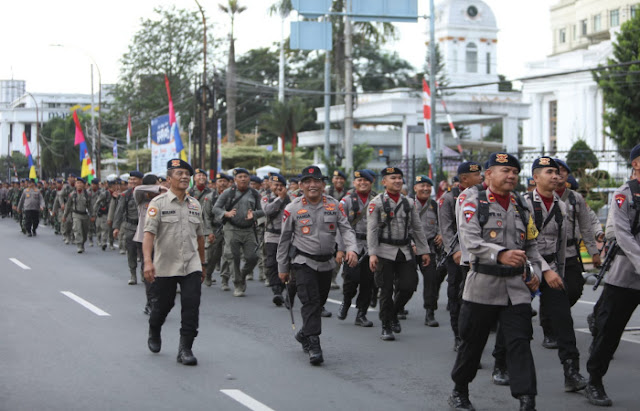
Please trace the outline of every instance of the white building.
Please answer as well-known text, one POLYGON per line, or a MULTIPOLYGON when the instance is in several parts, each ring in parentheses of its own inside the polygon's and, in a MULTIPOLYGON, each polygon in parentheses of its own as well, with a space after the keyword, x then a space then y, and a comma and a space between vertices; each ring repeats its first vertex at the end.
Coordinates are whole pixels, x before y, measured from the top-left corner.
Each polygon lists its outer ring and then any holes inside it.
MULTIPOLYGON (((589 71, 577 73, 523 81, 523 94, 525 101, 531 103, 531 120, 524 122, 523 141, 525 145, 542 148, 548 153, 565 157, 566 153, 577 140, 584 139, 594 151, 610 151, 609 160, 599 166, 617 175, 627 173, 624 161, 619 168, 615 158, 615 144, 605 136, 602 115, 604 108, 602 94, 589 71)), ((622 23, 634 16, 638 8, 632 0, 561 0, 551 8, 551 25, 553 32, 553 53, 543 61, 528 63, 527 77, 592 68, 606 64, 613 51, 612 44, 622 23)))

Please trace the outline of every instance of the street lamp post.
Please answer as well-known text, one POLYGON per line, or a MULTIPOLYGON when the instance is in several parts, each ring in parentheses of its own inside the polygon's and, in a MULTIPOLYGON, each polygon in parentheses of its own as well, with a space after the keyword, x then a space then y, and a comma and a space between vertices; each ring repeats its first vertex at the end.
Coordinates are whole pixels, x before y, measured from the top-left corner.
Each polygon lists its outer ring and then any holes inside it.
MULTIPOLYGON (((206 61, 207 57, 207 33, 206 18, 203 9, 198 0, 194 0, 198 6, 202 16, 203 28, 203 71, 201 91, 201 123, 200 156, 200 166, 203 170, 205 168, 206 152, 206 128, 207 123, 206 119, 207 103, 208 94, 206 81, 207 71, 206 61)), ((213 145, 213 138, 212 143, 213 145)))

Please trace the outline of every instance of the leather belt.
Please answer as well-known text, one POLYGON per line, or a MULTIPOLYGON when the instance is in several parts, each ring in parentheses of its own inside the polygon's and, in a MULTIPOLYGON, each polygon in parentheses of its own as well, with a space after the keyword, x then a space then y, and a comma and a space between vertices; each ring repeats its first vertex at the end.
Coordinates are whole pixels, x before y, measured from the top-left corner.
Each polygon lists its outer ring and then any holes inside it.
POLYGON ((524 266, 518 267, 511 267, 503 265, 495 264, 472 264, 472 269, 477 272, 482 274, 499 277, 513 277, 518 275, 522 275, 525 269, 524 266))
POLYGON ((573 239, 567 240, 567 247, 575 246, 576 242, 576 240, 574 237, 573 239))
POLYGON ((396 240, 380 238, 379 243, 392 245, 399 246, 405 246, 410 244, 410 240, 408 239, 400 240, 396 240))
POLYGON ((268 228, 267 227, 266 232, 279 235, 281 234, 281 230, 279 229, 274 229, 268 228))
POLYGON ((298 250, 297 249, 297 254, 301 255, 315 261, 320 262, 326 262, 332 259, 333 258, 333 254, 323 255, 315 255, 311 254, 298 250))

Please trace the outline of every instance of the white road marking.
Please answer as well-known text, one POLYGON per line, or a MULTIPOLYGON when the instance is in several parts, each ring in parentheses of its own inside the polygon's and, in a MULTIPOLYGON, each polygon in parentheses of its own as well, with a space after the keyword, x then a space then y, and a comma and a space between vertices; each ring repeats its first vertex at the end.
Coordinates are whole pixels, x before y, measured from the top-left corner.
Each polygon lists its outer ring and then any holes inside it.
POLYGON ((590 305, 594 305, 597 303, 593 302, 592 302, 584 300, 578 300, 577 302, 590 305))
POLYGON ((32 269, 28 266, 19 261, 18 259, 14 258, 9 258, 9 260, 21 268, 25 270, 29 270, 32 269))
MULTIPOLYGON (((325 301, 340 305, 342 304, 342 301, 335 300, 333 299, 327 298, 327 300, 325 301)), ((373 308, 369 308, 368 311, 377 311, 377 310, 373 308)), ((357 307, 353 304, 351 304, 350 307, 356 309, 357 307)))
POLYGON ((67 291, 61 291, 61 293, 94 313, 99 316, 109 316, 111 315, 104 311, 92 304, 71 292, 67 291))
MULTIPOLYGON (((631 343, 640 344, 640 340, 636 339, 632 339, 623 335, 621 338, 622 341, 630 342, 631 343)), ((589 329, 587 328, 576 328, 575 331, 582 332, 591 335, 591 333, 589 329)))
POLYGON ((253 411, 274 411, 273 409, 258 401, 246 394, 240 390, 234 389, 223 389, 219 391, 230 397, 244 406, 253 411))

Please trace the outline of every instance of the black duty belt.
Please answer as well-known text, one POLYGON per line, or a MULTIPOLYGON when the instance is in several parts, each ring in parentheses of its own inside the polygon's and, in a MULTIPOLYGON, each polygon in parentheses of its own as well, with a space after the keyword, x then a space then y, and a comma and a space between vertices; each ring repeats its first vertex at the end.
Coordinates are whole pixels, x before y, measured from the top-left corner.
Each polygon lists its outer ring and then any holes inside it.
POLYGON ((73 212, 77 214, 83 215, 87 215, 88 214, 87 212, 83 212, 74 210, 73 212))
POLYGON ((281 234, 281 230, 280 229, 266 228, 266 232, 279 235, 281 234))
POLYGON ((524 266, 518 267, 511 267, 503 265, 495 264, 472 264, 472 269, 482 274, 494 276, 499 277, 513 277, 518 275, 522 275, 524 271, 524 266))
POLYGON ((367 235, 363 233, 356 233, 356 239, 361 240, 365 240, 367 239, 367 235))
POLYGON ((319 262, 326 262, 332 259, 333 258, 333 254, 321 255, 315 255, 311 254, 298 250, 297 249, 297 254, 311 259, 312 260, 319 262))
POLYGON ((410 239, 397 240, 381 238, 379 241, 379 243, 392 245, 397 246, 405 246, 410 244, 410 239))
POLYGON ((138 221, 137 219, 135 220, 130 219, 126 221, 128 223, 134 225, 138 225, 138 221))
POLYGON ((616 256, 626 256, 626 255, 618 245, 618 251, 616 252, 616 256))
POLYGON ((576 244, 576 240, 574 237, 573 239, 567 240, 567 247, 575 246, 576 244))
POLYGON ((245 229, 250 228, 253 226, 253 223, 251 223, 247 225, 243 225, 237 224, 233 222, 230 220, 229 220, 226 222, 233 226, 237 228, 245 229))
POLYGON ((542 255, 542 258, 548 263, 555 262, 557 254, 553 253, 555 254, 542 255))

